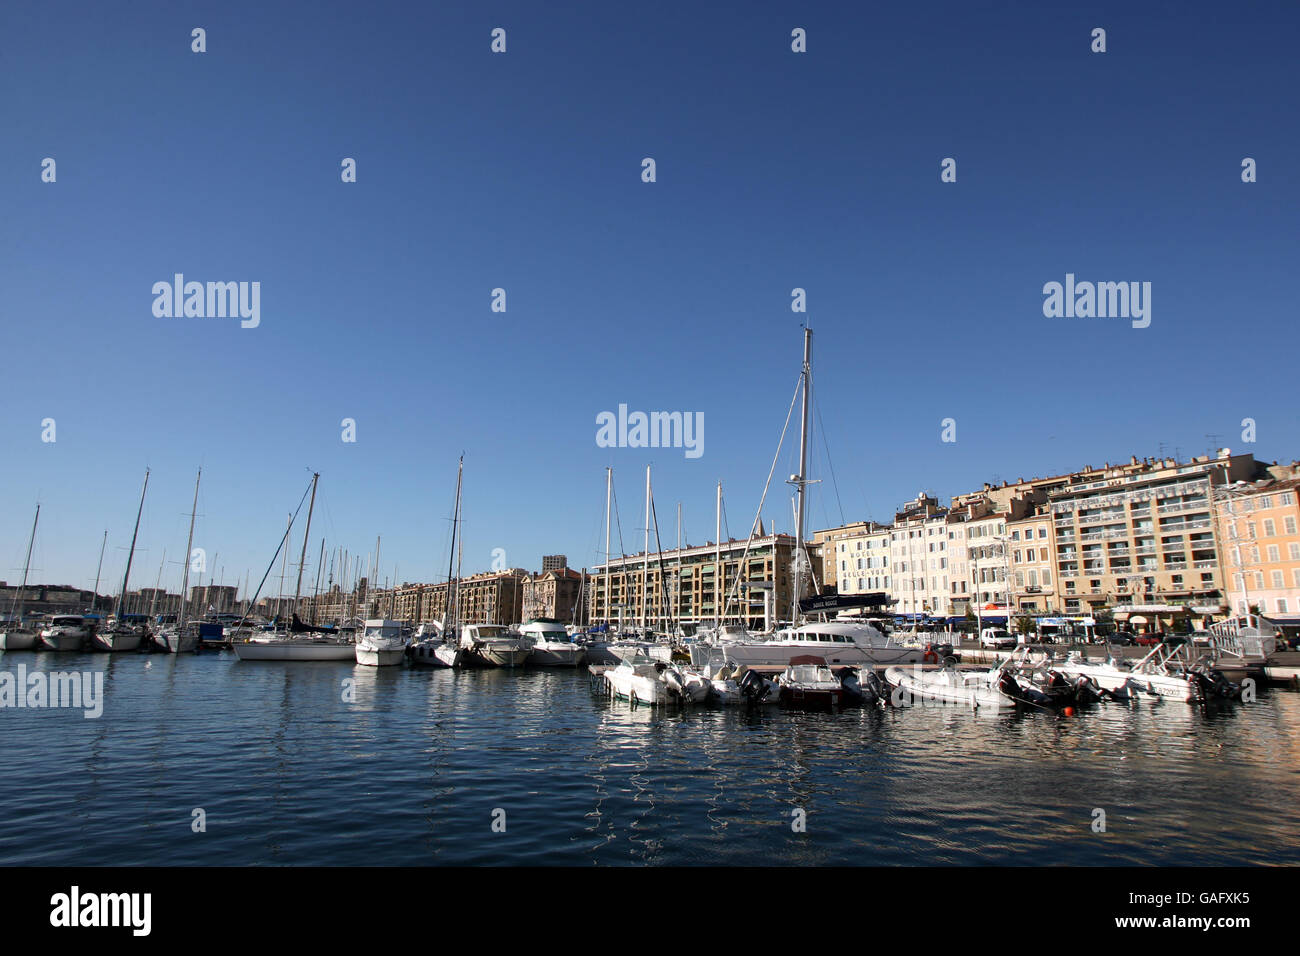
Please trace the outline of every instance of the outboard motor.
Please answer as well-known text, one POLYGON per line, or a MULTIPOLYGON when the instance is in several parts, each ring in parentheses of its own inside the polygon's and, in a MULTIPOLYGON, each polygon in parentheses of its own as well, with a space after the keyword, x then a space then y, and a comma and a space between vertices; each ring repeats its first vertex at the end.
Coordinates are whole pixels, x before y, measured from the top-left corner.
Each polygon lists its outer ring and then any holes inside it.
POLYGON ((738 684, 740 691, 747 701, 754 703, 761 702, 768 696, 770 688, 767 681, 755 671, 748 670, 738 684))

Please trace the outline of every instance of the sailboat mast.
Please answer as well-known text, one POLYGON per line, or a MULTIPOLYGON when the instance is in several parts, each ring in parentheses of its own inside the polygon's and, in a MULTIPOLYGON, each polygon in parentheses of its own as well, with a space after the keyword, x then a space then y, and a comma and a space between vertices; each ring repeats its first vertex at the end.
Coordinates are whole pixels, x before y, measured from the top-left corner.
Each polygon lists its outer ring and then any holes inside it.
POLYGON ((189 530, 183 563, 184 567, 181 594, 180 610, 177 625, 179 629, 185 622, 188 590, 188 580, 192 550, 193 533, 197 508, 197 500, 201 475, 201 467, 197 475, 189 530))
POLYGON ((25 589, 29 574, 30 562, 39 515, 40 507, 39 502, 36 507, 35 516, 28 546, 22 582, 16 598, 14 607, 11 611, 11 617, 17 620, 21 619, 25 594, 25 589))
POLYGON ((138 534, 138 530, 150 472, 147 467, 135 525, 133 532, 132 541, 124 576, 121 593, 119 597, 116 614, 119 624, 121 619, 123 603, 125 601, 130 571, 132 563, 134 550, 138 534))
POLYGON ((647 624, 648 615, 649 585, 648 575, 649 569, 649 554, 650 512, 651 481, 650 466, 646 466, 645 521, 645 530, 643 560, 643 579, 640 626, 644 630, 647 624))
POLYGON ((160 587, 162 573, 165 563, 165 551, 164 549, 158 574, 156 580, 155 588, 150 602, 149 617, 153 619, 157 603, 157 594, 160 587))
POLYGON ((793 619, 797 625, 801 619, 800 600, 802 596, 804 567, 804 535, 808 432, 811 369, 811 348, 812 332, 810 328, 804 328, 804 351, 802 371, 802 395, 799 473, 796 480, 797 501, 795 519, 795 585, 793 619))
POLYGON ((325 547, 325 540, 323 536, 322 539, 318 561, 318 567, 314 581, 311 616, 311 624, 315 626, 317 615, 317 607, 319 599, 320 588, 319 587, 325 547))
POLYGON ((456 547, 458 532, 461 485, 463 470, 463 454, 458 462, 458 475, 454 503, 452 536, 449 557, 446 606, 444 617, 444 638, 453 623, 453 573, 455 566, 456 547))
POLYGON ((722 622, 722 609, 721 596, 725 591, 724 571, 721 561, 721 546, 720 541, 721 529, 722 484, 719 480, 717 487, 715 522, 715 565, 714 588, 715 626, 720 626, 722 622))
POLYGON ((303 535, 297 581, 295 589, 295 596, 292 610, 296 615, 301 589, 301 584, 305 561, 305 555, 310 533, 310 528, 319 474, 314 472, 307 522, 303 535))
POLYGON ((92 595, 92 601, 91 612, 95 611, 97 607, 98 590, 98 586, 100 582, 102 567, 102 563, 106 545, 107 529, 106 529, 103 536, 101 544, 101 549, 94 588, 92 595))
POLYGON ((605 526, 605 548, 604 587, 605 595, 604 608, 606 612, 605 619, 607 631, 611 613, 610 600, 610 517, 612 482, 612 468, 607 466, 607 484, 605 526))

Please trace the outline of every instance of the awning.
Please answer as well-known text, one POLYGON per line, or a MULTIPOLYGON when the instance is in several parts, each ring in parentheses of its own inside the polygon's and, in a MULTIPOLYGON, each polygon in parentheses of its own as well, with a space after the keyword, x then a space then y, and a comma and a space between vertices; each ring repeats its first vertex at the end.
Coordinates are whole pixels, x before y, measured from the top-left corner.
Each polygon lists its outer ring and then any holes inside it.
POLYGON ((1132 615, 1129 619, 1129 623, 1136 624, 1144 624, 1148 623, 1148 619, 1142 615, 1132 615))

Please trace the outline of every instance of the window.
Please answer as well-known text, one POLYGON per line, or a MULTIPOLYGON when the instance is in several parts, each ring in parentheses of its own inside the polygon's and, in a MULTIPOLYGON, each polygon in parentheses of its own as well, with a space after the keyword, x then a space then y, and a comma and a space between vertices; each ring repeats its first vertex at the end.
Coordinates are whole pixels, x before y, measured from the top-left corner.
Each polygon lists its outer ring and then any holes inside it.
POLYGON ((1279 613, 1288 613, 1288 604, 1287 600, 1283 598, 1279 598, 1277 601, 1277 608, 1279 613))
POLYGON ((1291 560, 1300 560, 1300 543, 1289 543, 1289 556, 1291 560))
POLYGON ((1279 589, 1284 586, 1283 580, 1284 580, 1283 572, 1279 570, 1271 572, 1272 584, 1273 588, 1279 589))
POLYGON ((1278 545, 1269 545, 1267 548, 1268 557, 1270 562, 1276 562, 1280 560, 1280 549, 1278 545))
POLYGON ((1275 536, 1275 524, 1273 519, 1269 518, 1264 520, 1264 533, 1266 537, 1271 537, 1275 536))
POLYGON ((1297 532, 1297 522, 1295 516, 1288 516, 1284 518, 1284 529, 1286 534, 1291 535, 1295 535, 1297 532))

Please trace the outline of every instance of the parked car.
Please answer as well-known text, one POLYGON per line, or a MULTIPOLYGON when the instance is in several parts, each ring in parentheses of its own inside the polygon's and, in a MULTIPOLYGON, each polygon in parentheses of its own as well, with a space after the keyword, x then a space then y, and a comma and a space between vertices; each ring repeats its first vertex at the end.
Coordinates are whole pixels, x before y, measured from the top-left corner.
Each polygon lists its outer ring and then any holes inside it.
POLYGON ((984 628, 980 636, 980 648, 1005 649, 1015 648, 1017 642, 1016 638, 1003 628, 984 628))

